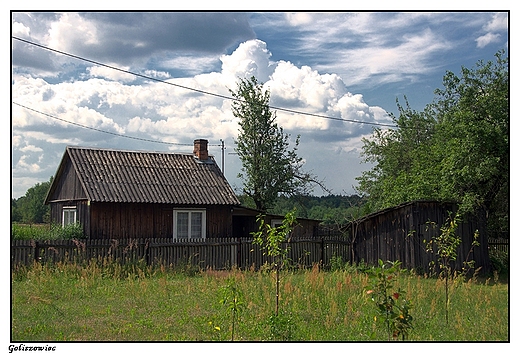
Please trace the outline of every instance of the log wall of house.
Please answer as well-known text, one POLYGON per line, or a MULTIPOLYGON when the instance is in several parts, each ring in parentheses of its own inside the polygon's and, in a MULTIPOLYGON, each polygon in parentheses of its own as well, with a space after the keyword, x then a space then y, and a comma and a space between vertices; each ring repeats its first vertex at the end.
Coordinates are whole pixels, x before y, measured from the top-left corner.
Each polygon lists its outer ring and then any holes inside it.
MULTIPOLYGON (((139 203, 92 203, 90 207, 90 239, 119 239, 142 238, 167 238, 173 236, 173 214, 174 208, 182 208, 171 205, 139 203)), ((232 227, 230 206, 195 206, 191 207, 183 206, 191 209, 197 208, 206 210, 206 238, 230 237, 232 227)))

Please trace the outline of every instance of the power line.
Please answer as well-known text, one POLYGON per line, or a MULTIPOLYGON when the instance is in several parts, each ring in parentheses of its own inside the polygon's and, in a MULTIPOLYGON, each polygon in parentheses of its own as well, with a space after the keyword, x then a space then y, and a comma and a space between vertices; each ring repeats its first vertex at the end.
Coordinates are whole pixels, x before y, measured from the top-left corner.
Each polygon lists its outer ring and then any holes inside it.
MULTIPOLYGON (((236 98, 185 86, 137 73, 126 70, 113 66, 65 52, 44 46, 18 37, 12 36, 13 39, 50 51, 54 52, 80 60, 88 62, 93 64, 136 76, 142 78, 153 81, 163 83, 180 88, 193 91, 199 93, 224 99, 242 102, 242 100, 236 98)), ((282 111, 294 114, 310 116, 319 118, 345 122, 364 124, 377 126, 392 127, 397 127, 396 125, 350 119, 346 119, 318 114, 299 111, 291 109, 272 106, 267 106, 271 109, 282 111)))
POLYGON ((37 110, 15 102, 13 104, 21 107, 26 109, 51 118, 57 120, 70 124, 83 128, 92 130, 116 136, 136 140, 164 144, 172 145, 187 146, 192 146, 192 144, 167 142, 156 140, 142 138, 124 135, 95 128, 84 125, 74 122, 69 121, 43 112, 37 110))

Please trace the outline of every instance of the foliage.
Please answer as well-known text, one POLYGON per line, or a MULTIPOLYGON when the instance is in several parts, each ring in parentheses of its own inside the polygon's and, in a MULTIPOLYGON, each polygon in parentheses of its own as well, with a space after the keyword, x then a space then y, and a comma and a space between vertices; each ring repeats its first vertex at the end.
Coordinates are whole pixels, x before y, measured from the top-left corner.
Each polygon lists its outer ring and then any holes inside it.
POLYGON ((242 172, 237 176, 243 180, 243 193, 252 199, 257 209, 264 212, 271 208, 278 194, 287 194, 306 193, 307 187, 312 179, 311 175, 302 171, 303 159, 296 154, 300 139, 298 135, 295 141, 295 147, 290 149, 289 135, 284 132, 283 128, 278 126, 276 122, 276 115, 271 112, 269 106, 270 92, 263 90, 263 86, 254 76, 248 79, 241 79, 236 90, 231 92, 234 99, 232 106, 232 112, 239 120, 239 132, 236 141, 236 151, 242 163, 242 172))
POLYGON ((399 117, 392 116, 397 129, 375 129, 370 139, 364 139, 363 154, 365 162, 374 163, 374 167, 359 176, 358 191, 368 196, 372 208, 379 209, 418 199, 430 199, 442 201, 454 201, 460 203, 462 214, 483 208, 488 212, 490 232, 508 231, 509 205, 509 84, 508 61, 503 52, 498 52, 495 62, 478 62, 474 69, 462 68, 460 77, 449 71, 444 77, 442 89, 435 90, 435 100, 422 111, 411 110, 406 99, 404 107, 398 103, 399 117))
MULTIPOLYGON (((282 215, 294 210, 296 217, 320 220, 326 225, 342 225, 346 224, 353 219, 369 213, 369 211, 365 209, 366 199, 357 195, 328 195, 322 196, 304 195, 300 195, 287 196, 281 195, 278 196, 269 212, 273 214, 282 215)), ((253 208, 256 206, 244 195, 237 195, 242 205, 253 208)))
MULTIPOLYGON (((412 322, 413 318, 410 313, 412 307, 411 302, 404 298, 405 292, 399 288, 394 290, 397 278, 401 270, 400 269, 401 262, 397 261, 393 262, 387 261, 386 263, 379 259, 378 266, 373 268, 370 275, 373 279, 372 287, 366 293, 371 295, 371 300, 376 304, 378 316, 382 319, 388 335, 388 340, 401 338, 403 340, 408 339, 410 330, 413 328, 412 322)), ((373 319, 377 322, 377 316, 373 319)))
POLYGON ((489 256, 491 264, 493 270, 497 272, 497 274, 509 274, 509 255, 507 251, 500 250, 494 247, 490 247, 489 252, 489 256))
POLYGON ((293 318, 291 313, 283 311, 277 314, 271 315, 268 318, 268 322, 270 329, 270 339, 276 341, 290 341, 293 339, 294 323, 293 318))
POLYGON ((80 223, 76 223, 63 226, 59 224, 41 225, 26 225, 13 223, 11 227, 11 236, 12 240, 54 240, 81 239, 85 237, 83 231, 83 229, 80 223))
POLYGON ((52 182, 52 176, 48 182, 38 183, 26 191, 25 195, 17 199, 11 199, 11 222, 37 223, 48 223, 50 220, 50 206, 44 204, 45 198, 52 182))
POLYGON ((235 277, 231 277, 227 280, 226 284, 219 289, 220 295, 220 303, 226 307, 227 311, 231 313, 232 317, 231 341, 234 341, 235 328, 235 324, 238 319, 239 315, 243 310, 245 305, 244 300, 244 295, 242 291, 237 284, 235 277))

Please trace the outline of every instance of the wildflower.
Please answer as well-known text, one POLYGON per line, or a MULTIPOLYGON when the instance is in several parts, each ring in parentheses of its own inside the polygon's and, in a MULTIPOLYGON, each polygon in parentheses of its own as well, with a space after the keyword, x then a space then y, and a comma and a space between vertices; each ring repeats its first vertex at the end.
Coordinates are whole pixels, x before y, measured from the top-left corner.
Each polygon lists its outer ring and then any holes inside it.
POLYGON ((393 296, 396 300, 399 299, 400 294, 397 292, 396 291, 393 295, 393 296))
POLYGON ((371 294, 375 291, 372 290, 369 290, 365 293, 367 294, 371 294))

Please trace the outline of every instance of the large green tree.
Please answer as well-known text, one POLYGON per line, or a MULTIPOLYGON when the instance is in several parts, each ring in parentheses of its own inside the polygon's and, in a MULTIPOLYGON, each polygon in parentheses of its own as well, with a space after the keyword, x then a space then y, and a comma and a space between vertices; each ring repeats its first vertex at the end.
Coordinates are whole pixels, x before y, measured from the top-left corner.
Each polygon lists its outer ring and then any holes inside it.
POLYGON ((398 103, 399 117, 392 117, 397 128, 387 130, 375 129, 371 137, 364 140, 363 155, 366 161, 375 165, 359 177, 358 191, 369 196, 370 205, 374 210, 417 199, 432 199, 458 202, 463 213, 483 208, 488 216, 489 229, 496 232, 508 230, 509 198, 509 82, 508 61, 503 51, 496 54, 496 61, 485 62, 479 61, 473 69, 462 68, 460 76, 448 71, 443 80, 443 88, 435 90, 435 100, 422 111, 413 111, 407 103, 403 106, 398 103))
POLYGON ((248 79, 241 79, 236 90, 231 92, 234 99, 232 106, 232 111, 235 117, 239 118, 239 132, 236 142, 236 151, 242 162, 242 169, 238 176, 243 182, 243 193, 252 199, 257 209, 265 212, 272 207, 278 195, 289 195, 299 193, 305 193, 309 184, 312 180, 311 175, 302 171, 303 161, 297 154, 300 137, 296 137, 293 148, 290 147, 290 137, 276 122, 276 116, 269 108, 270 92, 263 89, 263 85, 254 76, 248 79))
POLYGON ((45 223, 50 221, 50 207, 44 204, 45 198, 52 182, 52 176, 48 182, 37 183, 26 191, 25 195, 16 200, 11 202, 11 215, 12 221, 21 221, 27 223, 45 223))

